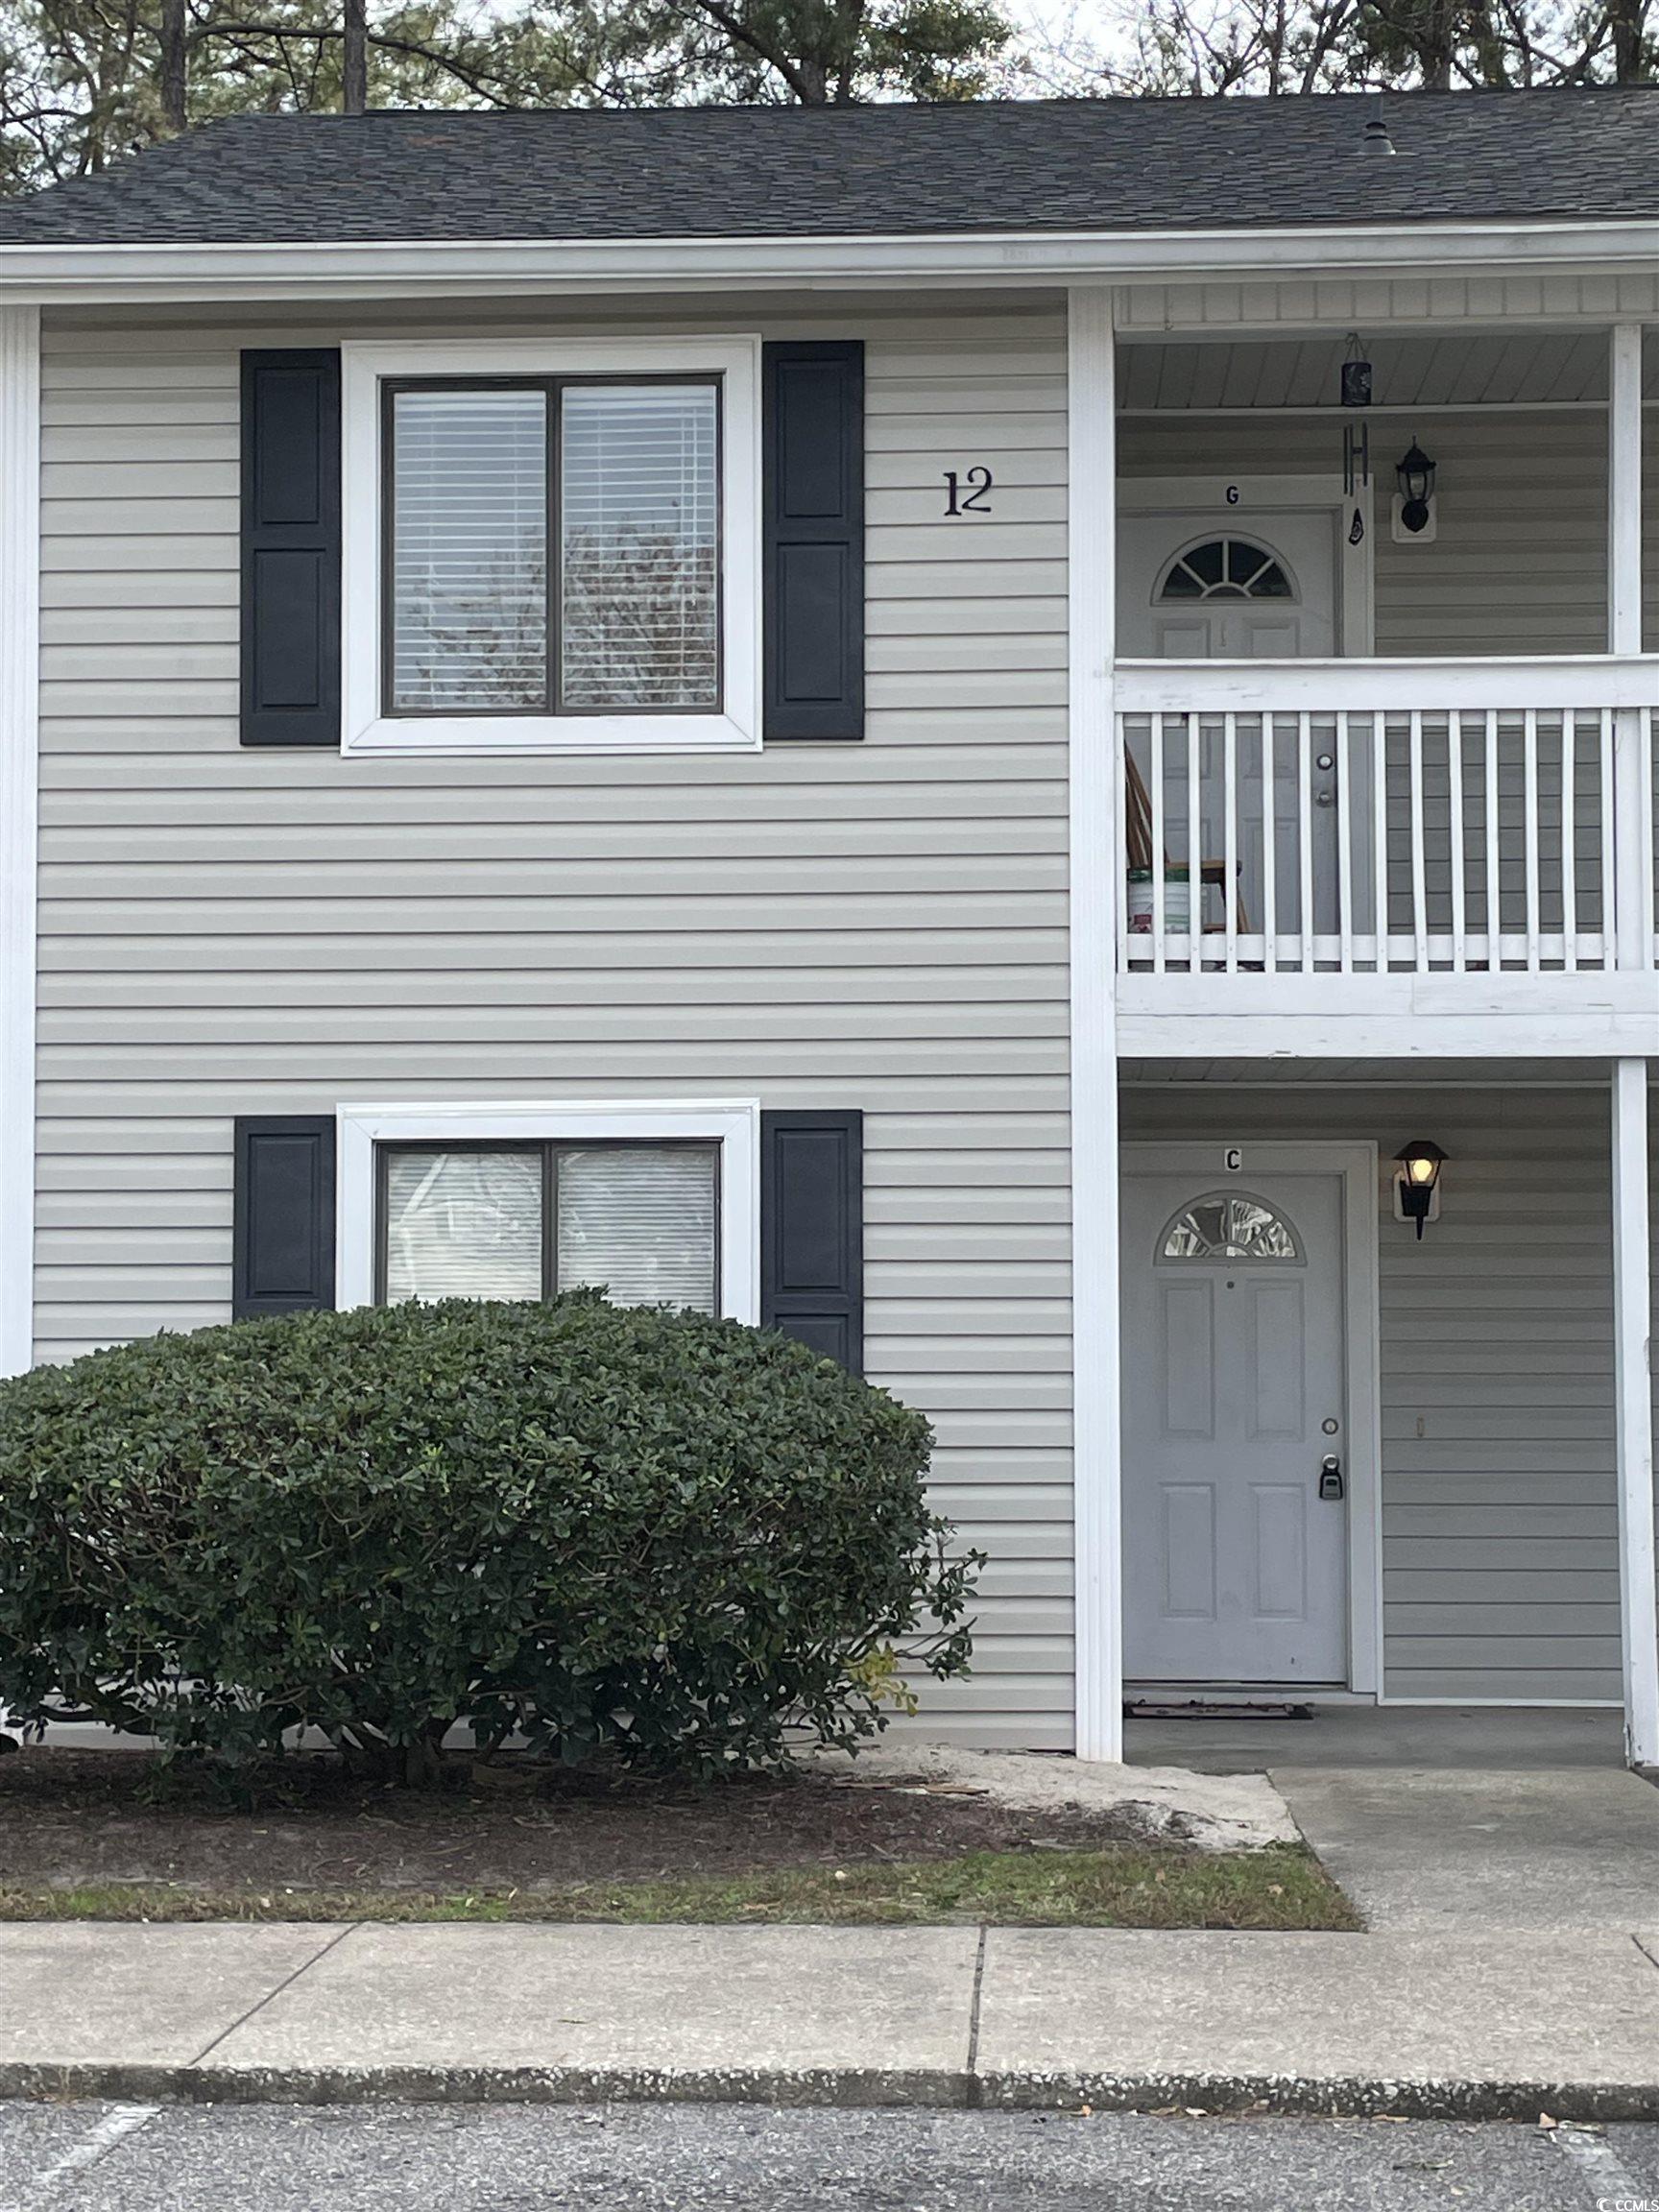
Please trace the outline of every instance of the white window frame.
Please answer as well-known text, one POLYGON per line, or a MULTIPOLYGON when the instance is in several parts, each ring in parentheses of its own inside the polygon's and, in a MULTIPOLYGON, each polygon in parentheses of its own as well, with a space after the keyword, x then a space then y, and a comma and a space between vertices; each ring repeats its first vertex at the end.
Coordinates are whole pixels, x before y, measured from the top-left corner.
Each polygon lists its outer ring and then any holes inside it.
POLYGON ((709 1142, 720 1144, 719 1280, 721 1314, 754 1326, 759 1321, 759 1104, 757 1100, 679 1101, 345 1104, 337 1108, 338 1168, 337 1179, 336 1303, 342 1309, 374 1304, 377 1192, 376 1153, 381 1144, 418 1142, 459 1145, 496 1142, 574 1143, 603 1140, 709 1142))
POLYGON ((759 338, 756 335, 695 337, 470 342, 358 342, 343 346, 343 751, 344 755, 579 752, 754 751, 760 746, 761 642, 759 338), (382 385, 389 378, 590 375, 673 375, 718 376, 721 384, 721 709, 717 712, 397 716, 382 711, 383 568, 382 385))

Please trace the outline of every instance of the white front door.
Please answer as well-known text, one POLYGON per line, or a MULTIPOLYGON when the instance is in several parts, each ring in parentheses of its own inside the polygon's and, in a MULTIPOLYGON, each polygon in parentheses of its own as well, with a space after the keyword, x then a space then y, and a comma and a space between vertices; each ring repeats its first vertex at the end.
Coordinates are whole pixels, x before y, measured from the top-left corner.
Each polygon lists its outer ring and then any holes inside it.
POLYGON ((1337 513, 1331 509, 1276 511, 1244 523, 1229 521, 1224 506, 1214 517, 1196 512, 1124 513, 1119 520, 1118 649, 1121 658, 1226 659, 1328 657, 1336 652, 1337 513))
POLYGON ((1346 1490, 1346 1440, 1342 1178, 1333 1173, 1278 1173, 1222 1181, 1200 1174, 1128 1172, 1123 1187, 1124 1531, 1125 1673, 1130 1679, 1176 1683, 1342 1683, 1347 1671, 1347 1510, 1344 1499, 1321 1496, 1322 1462, 1334 1460, 1346 1490))
MULTIPOLYGON (((1223 659, 1326 657, 1335 653, 1337 595, 1336 512, 1280 510, 1238 524, 1191 511, 1127 514, 1119 521, 1118 651, 1124 658, 1223 659)), ((1260 724, 1245 720, 1238 733, 1235 832, 1238 875, 1232 897, 1244 929, 1302 930, 1299 852, 1299 771, 1290 731, 1276 727, 1273 776, 1275 914, 1265 916, 1263 744, 1260 724)), ((1322 742, 1310 762, 1316 929, 1336 928, 1337 832, 1334 751, 1322 742)), ((1201 722, 1197 744, 1203 857, 1218 856, 1226 850, 1221 724, 1212 715, 1201 722)), ((1165 810, 1179 844, 1188 817, 1186 747, 1177 743, 1166 756, 1165 810)), ((1149 772, 1144 741, 1129 738, 1143 779, 1149 772)), ((1212 903, 1205 922, 1220 919, 1212 903)))

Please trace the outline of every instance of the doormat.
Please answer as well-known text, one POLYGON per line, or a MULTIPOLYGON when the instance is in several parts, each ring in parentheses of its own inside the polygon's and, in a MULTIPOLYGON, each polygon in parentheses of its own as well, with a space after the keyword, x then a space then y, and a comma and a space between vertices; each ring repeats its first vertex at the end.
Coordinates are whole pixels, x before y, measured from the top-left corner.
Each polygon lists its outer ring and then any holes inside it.
POLYGON ((1125 1702, 1123 1711, 1125 1719, 1312 1719, 1313 1708, 1310 1704, 1288 1702, 1224 1702, 1202 1700, 1173 1702, 1133 1700, 1125 1702))

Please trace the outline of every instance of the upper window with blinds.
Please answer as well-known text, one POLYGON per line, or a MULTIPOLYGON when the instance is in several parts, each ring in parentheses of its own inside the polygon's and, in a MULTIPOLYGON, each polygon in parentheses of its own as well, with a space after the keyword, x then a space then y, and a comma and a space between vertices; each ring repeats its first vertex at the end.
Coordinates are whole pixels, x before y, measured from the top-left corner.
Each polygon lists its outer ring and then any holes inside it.
POLYGON ((665 377, 387 381, 383 387, 384 545, 382 712, 395 717, 719 714, 721 708, 721 378, 665 377))

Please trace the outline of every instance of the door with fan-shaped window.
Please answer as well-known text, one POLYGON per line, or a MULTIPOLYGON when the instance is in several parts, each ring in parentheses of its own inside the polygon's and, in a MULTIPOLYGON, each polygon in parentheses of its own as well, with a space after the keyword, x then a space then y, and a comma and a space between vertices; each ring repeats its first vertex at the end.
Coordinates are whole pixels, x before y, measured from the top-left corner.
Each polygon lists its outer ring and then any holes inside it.
POLYGON ((1193 513, 1125 513, 1119 520, 1118 649, 1119 657, 1189 660, 1329 657, 1336 651, 1337 576, 1337 516, 1334 510, 1288 510, 1237 523, 1193 513))
POLYGON ((1196 1175, 1130 1172, 1123 1182, 1123 1316, 1124 1408, 1122 1489, 1126 1676, 1148 1683, 1341 1684, 1347 1672, 1347 1510, 1344 1497, 1320 1494, 1327 1461, 1347 1466, 1341 1177, 1330 1173, 1276 1174, 1217 1184, 1196 1175))
MULTIPOLYGON (((1292 659, 1334 655, 1337 631, 1337 515, 1332 510, 1277 512, 1235 522, 1193 512, 1124 513, 1119 522, 1118 647, 1119 657, 1191 660, 1292 659)), ((1265 791, 1259 727, 1246 717, 1238 740, 1234 833, 1238 876, 1230 895, 1248 928, 1263 926, 1265 791)), ((1299 848, 1300 784, 1290 727, 1277 731, 1271 811, 1277 880, 1274 927, 1300 931, 1299 848)), ((1336 928, 1336 754, 1321 741, 1310 761, 1310 834, 1316 900, 1313 927, 1328 932, 1336 928)), ((1206 856, 1226 852, 1221 720, 1207 715, 1199 725, 1200 815, 1206 856)), ((1178 746, 1166 758, 1165 819, 1172 825, 1170 858, 1186 859, 1182 838, 1188 814, 1186 752, 1178 746)), ((1148 772, 1144 738, 1131 732, 1130 743, 1143 779, 1148 772)), ((1213 926, 1224 910, 1212 905, 1205 922, 1213 926)), ((1362 809, 1365 785, 1357 785, 1352 797, 1362 809)))

